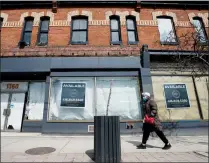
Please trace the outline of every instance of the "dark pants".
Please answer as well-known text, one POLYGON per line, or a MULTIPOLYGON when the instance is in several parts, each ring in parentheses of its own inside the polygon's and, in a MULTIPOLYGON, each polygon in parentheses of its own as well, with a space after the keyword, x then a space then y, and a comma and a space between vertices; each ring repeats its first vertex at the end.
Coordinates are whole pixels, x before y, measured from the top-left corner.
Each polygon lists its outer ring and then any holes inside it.
POLYGON ((149 137, 150 133, 151 132, 155 131, 159 138, 166 144, 168 143, 168 141, 163 132, 152 125, 148 124, 145 123, 143 126, 143 134, 142 143, 145 144, 146 144, 147 141, 149 137))

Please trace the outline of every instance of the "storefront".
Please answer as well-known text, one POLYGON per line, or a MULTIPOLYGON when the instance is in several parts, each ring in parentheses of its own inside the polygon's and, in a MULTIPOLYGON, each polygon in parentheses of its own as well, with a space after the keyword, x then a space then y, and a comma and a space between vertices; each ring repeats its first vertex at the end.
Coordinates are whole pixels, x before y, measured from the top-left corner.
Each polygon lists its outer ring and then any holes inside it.
POLYGON ((121 126, 122 132, 132 132, 127 129, 127 123, 131 122, 140 126, 142 120, 141 97, 140 95, 143 89, 148 91, 151 90, 148 77, 141 65, 140 57, 110 57, 98 58, 88 58, 89 62, 82 62, 87 60, 87 58, 78 58, 73 61, 71 57, 63 59, 59 58, 35 58, 32 60, 24 58, 5 58, 2 65, 3 75, 1 98, 5 100, 1 104, 2 130, 29 132, 56 133, 92 133, 93 120, 95 115, 110 115, 117 115, 121 117, 121 126), (10 110, 12 114, 3 114, 4 109, 10 110), (8 68, 6 63, 10 63, 15 60, 14 64, 8 68), (37 62, 41 67, 36 67, 37 62), (7 75, 12 73, 14 75, 7 75), (149 82, 144 83, 145 80, 149 82), (5 116, 8 121, 5 120, 5 116), (77 64, 74 63, 76 60, 77 64))

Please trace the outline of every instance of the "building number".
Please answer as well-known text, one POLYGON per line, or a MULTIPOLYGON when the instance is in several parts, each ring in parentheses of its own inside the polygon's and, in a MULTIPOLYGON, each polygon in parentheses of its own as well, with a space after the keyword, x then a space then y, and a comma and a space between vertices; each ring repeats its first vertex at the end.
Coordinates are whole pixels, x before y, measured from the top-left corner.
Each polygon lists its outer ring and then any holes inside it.
POLYGON ((7 89, 18 89, 19 88, 19 84, 7 84, 7 89))

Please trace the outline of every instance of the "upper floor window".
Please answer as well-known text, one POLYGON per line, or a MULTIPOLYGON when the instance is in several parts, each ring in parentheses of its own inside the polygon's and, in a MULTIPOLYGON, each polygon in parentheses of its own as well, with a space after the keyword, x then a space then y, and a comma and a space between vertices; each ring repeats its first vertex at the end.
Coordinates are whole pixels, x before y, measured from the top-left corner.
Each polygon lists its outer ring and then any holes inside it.
POLYGON ((31 37, 32 33, 33 22, 34 18, 32 17, 26 17, 24 23, 24 25, 22 33, 22 37, 20 43, 20 45, 25 45, 23 46, 27 45, 30 45, 31 41, 31 37))
POLYGON ((172 18, 165 16, 159 16, 158 18, 157 16, 158 26, 158 27, 160 35, 160 42, 163 44, 173 44, 177 43, 177 41, 174 25, 172 18))
POLYGON ((48 17, 41 17, 40 25, 39 29, 38 40, 38 45, 47 45, 48 41, 48 36, 49 26, 49 22, 50 18, 48 17))
POLYGON ((135 17, 131 16, 129 16, 127 17, 126 18, 127 31, 128 35, 128 43, 131 44, 136 44, 138 42, 138 38, 137 31, 136 21, 135 17))
POLYGON ((204 24, 202 18, 198 17, 194 17, 193 19, 193 23, 195 30, 197 33, 197 38, 200 43, 203 43, 207 42, 207 38, 204 24))
POLYGON ((3 19, 4 18, 0 17, 0 29, 3 25, 3 19))
POLYGON ((78 17, 73 17, 72 20, 71 37, 71 44, 87 44, 88 40, 88 18, 84 16, 80 16, 78 17))
POLYGON ((111 38, 111 44, 121 44, 121 36, 120 21, 119 16, 111 16, 110 18, 110 22, 111 38))

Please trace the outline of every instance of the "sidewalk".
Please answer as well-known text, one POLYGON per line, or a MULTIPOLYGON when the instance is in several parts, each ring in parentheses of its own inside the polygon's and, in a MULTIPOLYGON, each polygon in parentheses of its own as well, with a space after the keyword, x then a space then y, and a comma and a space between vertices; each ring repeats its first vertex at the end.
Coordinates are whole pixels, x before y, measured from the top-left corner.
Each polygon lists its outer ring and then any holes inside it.
MULTIPOLYGON (((92 162, 93 150, 93 136, 65 136, 43 135, 39 133, 9 133, 1 132, 1 162, 92 162), (49 148, 41 148, 36 150, 34 149, 30 151, 40 155, 33 155, 29 154, 27 150, 39 147, 51 147, 49 148), (52 153, 44 154, 48 152, 52 153)), ((171 149, 166 151, 162 150, 163 144, 160 139, 151 136, 147 144, 147 149, 143 150, 137 149, 136 147, 141 141, 141 135, 138 136, 121 136, 121 141, 122 161, 125 162, 208 162, 208 136, 191 136, 171 137, 167 137, 172 145, 171 149)))

